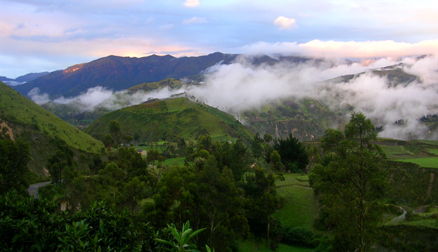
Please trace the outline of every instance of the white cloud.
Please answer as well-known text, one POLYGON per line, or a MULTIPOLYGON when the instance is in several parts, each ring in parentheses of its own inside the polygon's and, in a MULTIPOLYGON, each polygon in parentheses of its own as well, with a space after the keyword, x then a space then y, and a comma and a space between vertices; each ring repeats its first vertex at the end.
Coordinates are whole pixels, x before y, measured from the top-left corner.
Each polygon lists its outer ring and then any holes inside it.
POLYGON ((283 16, 279 16, 274 22, 274 24, 280 27, 280 29, 289 29, 294 27, 296 22, 295 19, 291 18, 288 18, 283 16))
POLYGON ((397 57, 419 55, 436 54, 438 51, 438 40, 428 40, 415 43, 396 42, 391 40, 381 41, 350 41, 346 42, 342 41, 329 41, 313 40, 305 43, 287 42, 272 43, 258 42, 239 49, 242 53, 253 54, 260 54, 260 52, 267 54, 276 54, 299 55, 322 58, 361 58, 384 57, 397 57))
POLYGON ((200 4, 199 0, 185 0, 187 1, 183 4, 187 7, 195 7, 200 5, 200 4))
POLYGON ((207 21, 205 17, 193 17, 189 19, 184 19, 182 22, 182 24, 187 25, 194 24, 198 24, 207 23, 207 21))
POLYGON ((342 109, 352 106, 358 111, 362 112, 378 126, 382 126, 384 130, 378 136, 402 139, 415 138, 434 138, 438 136, 430 136, 426 127, 417 120, 425 115, 438 113, 438 107, 436 103, 436 95, 438 91, 438 74, 437 67, 438 57, 430 56, 419 60, 412 58, 401 61, 394 61, 389 58, 381 59, 365 65, 358 63, 350 64, 342 61, 320 62, 316 65, 312 61, 300 64, 292 64, 282 63, 271 65, 264 65, 254 66, 243 59, 231 65, 218 65, 206 76, 205 85, 188 90, 189 95, 193 95, 208 104, 233 114, 252 108, 260 108, 264 103, 282 98, 293 97, 298 100, 306 98, 311 98, 319 100, 325 103, 335 110, 342 109), (347 74, 356 74, 371 69, 397 64, 403 62, 410 62, 410 67, 404 67, 405 71, 417 74, 423 82, 416 81, 396 86, 390 85, 385 77, 376 76, 370 71, 347 82, 340 82, 324 81, 335 77, 347 74), (406 121, 403 126, 393 124, 400 119, 406 121))

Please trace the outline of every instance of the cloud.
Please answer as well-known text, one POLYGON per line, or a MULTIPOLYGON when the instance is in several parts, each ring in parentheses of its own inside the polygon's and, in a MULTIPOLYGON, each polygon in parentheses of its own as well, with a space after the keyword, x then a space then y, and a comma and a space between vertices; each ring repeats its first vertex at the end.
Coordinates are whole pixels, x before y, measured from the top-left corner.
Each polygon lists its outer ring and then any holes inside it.
POLYGON ((383 131, 378 136, 402 139, 430 137, 427 127, 419 122, 420 117, 438 113, 438 105, 436 105, 436 95, 438 91, 438 59, 434 55, 419 60, 412 58, 395 61, 390 58, 386 58, 364 64, 358 62, 353 64, 341 61, 310 62, 299 64, 294 64, 282 62, 274 65, 263 65, 255 66, 243 58, 231 65, 218 65, 206 75, 205 84, 201 87, 196 87, 188 90, 189 94, 193 95, 208 104, 233 114, 237 114, 248 109, 258 109, 268 102, 286 98, 293 98, 299 100, 308 98, 320 100, 325 103, 333 110, 345 110, 351 106, 357 111, 363 112, 366 116, 372 119, 376 126, 383 127, 383 131), (375 75, 369 70, 398 64, 403 62, 410 62, 409 66, 398 66, 413 74, 418 74, 420 79, 429 81, 420 82, 416 81, 395 86, 390 84, 386 78, 375 75), (348 74, 356 74, 363 72, 367 72, 347 82, 327 81, 333 78, 348 74), (402 119, 405 124, 397 125, 393 123, 402 119))
POLYGON ((243 53, 252 54, 260 54, 261 52, 267 54, 275 54, 298 55, 322 58, 363 58, 388 57, 397 57, 419 55, 435 54, 438 53, 438 40, 428 40, 415 43, 397 42, 391 40, 381 41, 350 41, 346 42, 340 41, 329 41, 313 40, 305 43, 289 42, 268 43, 266 42, 259 42, 239 48, 243 53))
POLYGON ((66 98, 62 97, 53 100, 49 99, 48 94, 41 94, 39 88, 34 88, 27 94, 34 102, 40 105, 50 102, 53 102, 61 104, 67 104, 76 108, 82 112, 87 111, 93 111, 99 108, 105 108, 111 110, 116 110, 125 107, 136 105, 144 102, 150 99, 156 98, 160 99, 169 97, 174 94, 182 93, 186 89, 172 89, 164 88, 150 92, 138 91, 133 93, 126 91, 114 92, 105 88, 100 86, 97 86, 89 89, 84 93, 75 97, 66 98))
POLYGON ((198 24, 207 23, 207 21, 205 17, 193 17, 189 19, 184 19, 182 22, 182 24, 187 25, 194 24, 198 24))
POLYGON ((279 26, 280 29, 290 29, 294 27, 296 22, 295 19, 291 18, 288 18, 283 16, 279 16, 274 22, 274 25, 279 26))
POLYGON ((48 94, 41 94, 39 88, 33 88, 33 89, 29 91, 28 96, 32 98, 30 99, 35 102, 35 103, 40 105, 43 104, 44 104, 50 101, 49 96, 48 94))
POLYGON ((185 1, 184 6, 189 7, 195 7, 200 5, 200 1, 198 0, 186 0, 186 3, 185 1))

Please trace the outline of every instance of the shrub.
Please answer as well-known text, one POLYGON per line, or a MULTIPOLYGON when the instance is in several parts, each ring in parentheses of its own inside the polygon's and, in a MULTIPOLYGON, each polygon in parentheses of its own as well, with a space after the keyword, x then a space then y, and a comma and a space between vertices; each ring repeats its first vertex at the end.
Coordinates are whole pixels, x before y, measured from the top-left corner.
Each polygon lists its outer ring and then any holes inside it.
POLYGON ((315 248, 319 245, 319 237, 316 237, 312 231, 306 228, 298 227, 280 227, 278 231, 278 235, 283 237, 281 241, 284 243, 291 245, 315 248))

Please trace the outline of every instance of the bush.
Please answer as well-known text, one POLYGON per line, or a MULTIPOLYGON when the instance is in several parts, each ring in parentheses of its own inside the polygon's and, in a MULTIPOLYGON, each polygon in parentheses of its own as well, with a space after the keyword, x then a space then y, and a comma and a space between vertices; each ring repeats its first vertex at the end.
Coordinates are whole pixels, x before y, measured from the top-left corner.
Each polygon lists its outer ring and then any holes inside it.
POLYGON ((306 228, 298 227, 280 227, 278 231, 278 235, 282 237, 283 237, 281 241, 284 243, 291 245, 307 247, 314 248, 318 247, 319 243, 319 237, 316 237, 313 232, 306 228))

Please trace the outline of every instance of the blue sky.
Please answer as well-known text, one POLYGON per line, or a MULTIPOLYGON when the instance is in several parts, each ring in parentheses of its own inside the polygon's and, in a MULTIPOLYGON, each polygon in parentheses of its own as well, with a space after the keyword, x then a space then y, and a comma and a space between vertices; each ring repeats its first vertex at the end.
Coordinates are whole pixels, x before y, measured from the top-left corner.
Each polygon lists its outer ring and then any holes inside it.
POLYGON ((70 1, 50 0, 0 0, 0 75, 14 78, 30 72, 53 71, 109 55, 141 57, 153 54, 170 54, 178 57, 202 55, 218 51, 226 53, 249 53, 253 54, 274 53, 320 57, 396 57, 406 55, 435 54, 438 50, 438 2, 425 0, 409 1, 400 0, 334 1, 314 0, 310 1, 278 0, 264 1, 254 0, 180 0, 74 0, 70 1))

